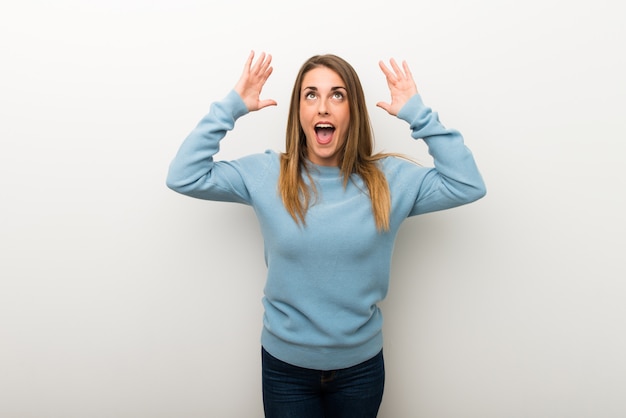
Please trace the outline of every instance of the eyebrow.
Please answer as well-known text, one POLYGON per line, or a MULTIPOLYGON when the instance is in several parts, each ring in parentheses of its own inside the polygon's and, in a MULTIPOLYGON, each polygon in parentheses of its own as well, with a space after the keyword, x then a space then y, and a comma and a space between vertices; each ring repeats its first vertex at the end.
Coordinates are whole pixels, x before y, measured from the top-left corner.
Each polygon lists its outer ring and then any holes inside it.
MULTIPOLYGON (((347 88, 342 86, 335 86, 330 89, 331 91, 335 91, 341 89, 346 90, 347 92, 347 88)), ((310 90, 317 91, 318 89, 318 88, 313 86, 309 86, 307 87, 303 87, 302 90, 310 90)))

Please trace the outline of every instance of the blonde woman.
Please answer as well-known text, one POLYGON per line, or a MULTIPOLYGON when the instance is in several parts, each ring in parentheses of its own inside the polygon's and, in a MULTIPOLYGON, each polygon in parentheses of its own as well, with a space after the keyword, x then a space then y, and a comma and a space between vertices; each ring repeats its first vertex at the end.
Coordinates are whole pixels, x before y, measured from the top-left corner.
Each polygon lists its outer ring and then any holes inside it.
POLYGON ((434 167, 422 167, 395 155, 373 153, 373 138, 363 91, 358 75, 350 64, 335 55, 317 55, 307 60, 298 72, 292 94, 287 125, 285 151, 249 155, 233 161, 215 161, 220 142, 241 116, 277 104, 273 99, 261 99, 261 90, 272 72, 271 55, 250 53, 239 81, 224 99, 212 104, 209 112, 184 141, 170 166, 166 185, 179 193, 202 199, 235 202, 253 206, 264 236, 267 272, 263 304, 265 309, 261 341, 264 409, 266 417, 376 417, 382 399, 384 384, 382 317, 378 305, 387 294, 393 244, 401 223, 408 217, 463 205, 483 197, 486 189, 473 157, 459 132, 442 126, 436 113, 424 105, 407 63, 379 63, 390 90, 391 102, 379 102, 377 106, 410 124, 411 138, 424 140, 434 160, 434 167))

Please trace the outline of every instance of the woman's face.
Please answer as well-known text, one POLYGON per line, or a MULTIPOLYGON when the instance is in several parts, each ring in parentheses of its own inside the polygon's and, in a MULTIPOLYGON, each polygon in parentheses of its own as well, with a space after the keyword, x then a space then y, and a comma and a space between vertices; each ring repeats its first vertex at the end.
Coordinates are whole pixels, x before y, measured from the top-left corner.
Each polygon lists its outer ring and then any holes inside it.
POLYGON ((328 166, 338 166, 341 159, 340 150, 347 137, 350 119, 349 103, 345 84, 336 72, 326 67, 318 67, 309 71, 304 75, 301 90, 299 112, 301 126, 306 138, 308 158, 313 164, 328 166))

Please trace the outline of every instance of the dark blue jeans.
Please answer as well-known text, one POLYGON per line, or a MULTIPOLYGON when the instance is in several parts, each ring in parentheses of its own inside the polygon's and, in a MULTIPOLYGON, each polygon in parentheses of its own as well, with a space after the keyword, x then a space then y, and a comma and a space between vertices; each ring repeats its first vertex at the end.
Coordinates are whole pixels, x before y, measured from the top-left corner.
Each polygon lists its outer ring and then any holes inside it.
POLYGON ((294 366, 277 359, 262 348, 262 374, 265 418, 376 418, 382 400, 385 376, 384 363, 382 351, 371 359, 350 368, 330 371, 320 371, 294 366))

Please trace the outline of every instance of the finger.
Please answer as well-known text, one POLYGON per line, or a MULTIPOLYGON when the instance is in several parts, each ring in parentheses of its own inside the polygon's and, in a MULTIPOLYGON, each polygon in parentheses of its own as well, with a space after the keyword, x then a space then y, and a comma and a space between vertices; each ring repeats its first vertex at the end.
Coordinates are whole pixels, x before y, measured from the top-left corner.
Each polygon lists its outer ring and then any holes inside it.
POLYGON ((258 73, 265 59, 265 54, 266 53, 262 52, 261 53, 254 63, 251 67, 251 73, 256 74, 258 73))
POLYGON ((403 61, 402 63, 404 71, 405 75, 406 73, 407 78, 413 79, 413 76, 408 65, 406 61, 403 61))
POLYGON ((265 83, 265 82, 269 77, 272 73, 273 71, 273 67, 268 67, 263 74, 262 78, 262 82, 265 83))
POLYGON ((271 66, 272 56, 263 52, 259 57, 253 69, 253 74, 258 76, 265 80, 269 76, 268 71, 271 71, 271 66))
POLYGON ((272 56, 269 54, 267 54, 263 63, 260 69, 260 74, 262 74, 264 80, 266 80, 274 69, 271 66, 272 56))
POLYGON ((253 60, 255 53, 254 51, 251 51, 248 57, 244 66, 244 72, 249 71, 252 65, 253 60))
POLYGON ((270 54, 266 54, 261 70, 264 72, 270 67, 272 59, 272 55, 270 54))
POLYGON ((404 74, 402 72, 402 71, 395 60, 395 59, 391 58, 390 63, 394 71, 397 78, 403 78, 404 76, 404 74))
POLYGON ((385 76, 389 79, 391 77, 393 77, 393 75, 391 71, 385 64, 382 60, 380 61, 379 62, 379 66, 383 72, 385 76))

